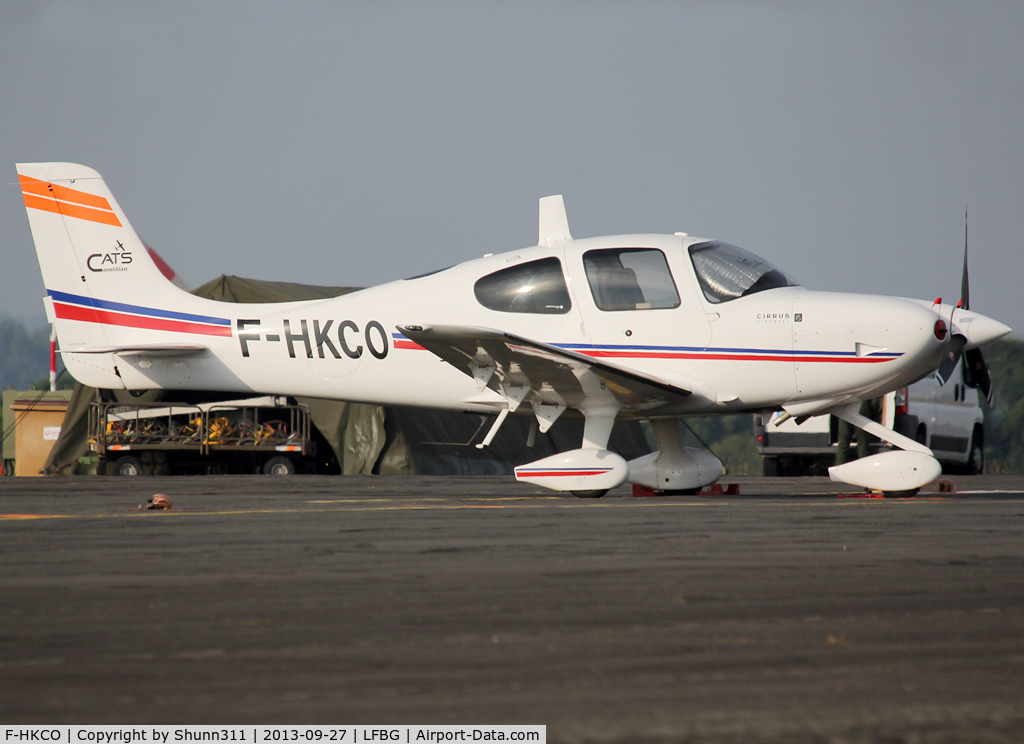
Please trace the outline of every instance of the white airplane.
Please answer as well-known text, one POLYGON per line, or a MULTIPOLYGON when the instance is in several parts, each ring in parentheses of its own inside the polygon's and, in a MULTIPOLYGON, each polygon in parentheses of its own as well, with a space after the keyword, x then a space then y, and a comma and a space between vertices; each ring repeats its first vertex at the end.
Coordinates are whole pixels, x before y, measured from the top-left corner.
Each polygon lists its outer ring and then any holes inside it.
POLYGON ((532 415, 537 422, 531 433, 547 431, 563 414, 585 418, 581 447, 514 468, 518 480, 594 498, 626 482, 665 492, 693 491, 722 477, 723 465, 712 453, 682 446, 679 417, 777 411, 798 419, 832 413, 894 445, 895 449, 830 469, 832 479, 894 495, 909 495, 941 474, 930 449, 858 414, 861 401, 907 385, 938 369, 941 377, 965 354, 988 396, 992 390, 979 348, 1012 330, 967 308, 966 252, 961 306, 891 297, 812 291, 758 256, 726 243, 687 236, 643 234, 572 239, 560 195, 540 199, 539 244, 326 300, 263 304, 222 303, 193 296, 169 281, 149 255, 99 174, 88 166, 64 163, 18 164, 17 168, 46 290, 46 317, 55 325, 67 370, 84 385, 115 389, 194 389, 316 397, 497 415, 481 446, 488 446, 508 414, 532 415), (615 419, 648 418, 657 437, 658 451, 628 462, 606 448, 615 419))

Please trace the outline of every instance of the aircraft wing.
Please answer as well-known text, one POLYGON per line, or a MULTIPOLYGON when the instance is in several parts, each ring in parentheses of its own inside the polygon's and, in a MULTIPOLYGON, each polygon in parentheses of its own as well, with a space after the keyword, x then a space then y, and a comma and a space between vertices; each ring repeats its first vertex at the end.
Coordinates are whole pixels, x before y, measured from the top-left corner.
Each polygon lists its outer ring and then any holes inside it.
POLYGON ((621 410, 644 411, 680 401, 690 396, 693 391, 648 375, 581 354, 498 330, 466 326, 410 326, 399 326, 398 330, 408 338, 476 380, 481 390, 486 386, 510 400, 512 411, 523 401, 544 405, 577 408, 605 403, 621 410))

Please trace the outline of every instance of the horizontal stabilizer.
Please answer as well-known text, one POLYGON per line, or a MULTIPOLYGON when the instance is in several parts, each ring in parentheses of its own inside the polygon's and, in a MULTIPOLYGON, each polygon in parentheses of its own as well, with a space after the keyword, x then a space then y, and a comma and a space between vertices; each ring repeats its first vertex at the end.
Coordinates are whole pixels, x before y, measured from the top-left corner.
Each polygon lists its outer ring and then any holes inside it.
POLYGON ((138 344, 136 345, 106 346, 83 347, 81 348, 59 350, 63 354, 75 353, 88 354, 115 354, 123 356, 130 355, 161 357, 181 357, 197 355, 207 350, 208 346, 188 344, 138 344))

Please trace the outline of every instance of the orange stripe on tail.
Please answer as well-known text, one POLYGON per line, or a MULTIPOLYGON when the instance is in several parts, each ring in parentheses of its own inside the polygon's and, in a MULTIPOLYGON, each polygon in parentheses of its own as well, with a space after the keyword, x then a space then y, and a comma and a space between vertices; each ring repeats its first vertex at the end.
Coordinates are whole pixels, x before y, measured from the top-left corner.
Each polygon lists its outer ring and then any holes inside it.
POLYGON ((19 174, 26 207, 38 209, 54 213, 118 227, 122 226, 120 222, 105 198, 19 174))
POLYGON ((23 192, 52 197, 62 201, 73 202, 86 206, 113 211, 108 201, 103 197, 76 190, 66 186, 62 186, 19 174, 19 178, 22 186, 23 192))
POLYGON ((54 213, 118 227, 122 226, 116 215, 112 212, 107 212, 58 201, 24 193, 26 207, 33 208, 54 213))

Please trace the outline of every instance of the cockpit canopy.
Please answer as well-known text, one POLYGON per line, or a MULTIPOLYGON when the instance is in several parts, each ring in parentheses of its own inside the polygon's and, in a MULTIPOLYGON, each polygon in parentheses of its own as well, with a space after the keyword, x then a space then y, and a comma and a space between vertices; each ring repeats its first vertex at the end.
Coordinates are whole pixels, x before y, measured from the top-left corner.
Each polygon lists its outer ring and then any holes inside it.
POLYGON ((708 241, 691 245, 689 251, 699 284, 707 300, 715 305, 766 290, 786 286, 799 286, 799 284, 767 261, 739 247, 719 241, 708 241))

